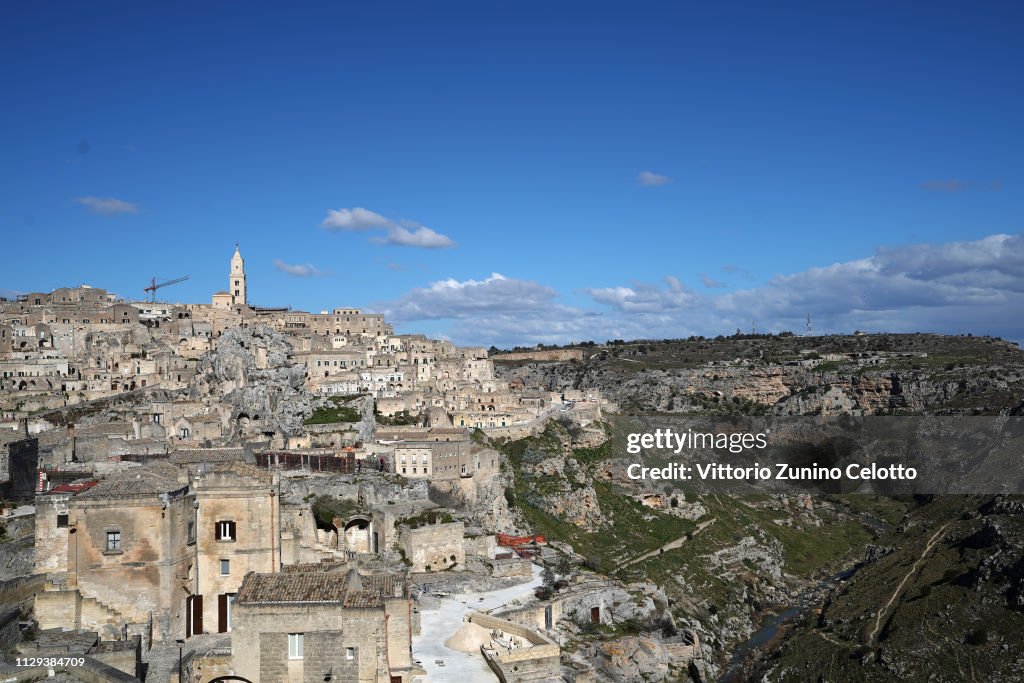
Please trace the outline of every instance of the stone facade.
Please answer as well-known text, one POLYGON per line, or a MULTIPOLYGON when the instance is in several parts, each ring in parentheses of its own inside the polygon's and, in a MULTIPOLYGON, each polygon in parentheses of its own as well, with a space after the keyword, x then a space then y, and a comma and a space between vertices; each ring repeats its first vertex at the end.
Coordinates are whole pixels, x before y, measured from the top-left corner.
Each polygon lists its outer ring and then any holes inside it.
POLYGON ((461 567, 465 566, 464 525, 461 521, 438 524, 431 524, 414 529, 404 525, 400 531, 399 548, 404 552, 413 572, 437 571, 453 567, 461 567))
POLYGON ((235 462, 210 470, 195 481, 196 524, 194 532, 198 571, 198 591, 203 597, 203 624, 206 631, 225 632, 231 630, 231 603, 238 592, 244 576, 250 572, 275 572, 279 570, 281 554, 278 484, 274 476, 253 466, 235 462))
POLYGON ((414 671, 412 660, 413 605, 401 575, 363 575, 353 570, 346 574, 302 573, 279 575, 269 580, 266 575, 253 574, 247 577, 239 594, 232 648, 235 674, 256 683, 321 683, 329 674, 332 680, 354 683, 372 683, 391 680, 411 681, 414 671))

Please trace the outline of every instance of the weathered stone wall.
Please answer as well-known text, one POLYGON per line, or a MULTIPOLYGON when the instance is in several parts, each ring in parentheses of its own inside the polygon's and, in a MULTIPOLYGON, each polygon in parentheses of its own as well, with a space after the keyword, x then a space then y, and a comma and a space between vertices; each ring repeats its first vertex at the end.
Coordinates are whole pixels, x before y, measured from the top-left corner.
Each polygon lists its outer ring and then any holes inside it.
POLYGON ((318 631, 305 635, 302 683, 322 683, 326 672, 330 671, 335 682, 342 683, 359 683, 360 662, 371 658, 373 654, 364 652, 360 657, 359 648, 351 645, 342 646, 344 635, 342 631, 318 631), (349 658, 348 647, 352 647, 352 659, 349 658))
POLYGON ((493 558, 496 551, 496 538, 493 534, 473 537, 468 537, 464 539, 465 554, 479 556, 489 558, 493 558))
POLYGON ((416 572, 435 571, 454 566, 465 566, 464 524, 460 521, 442 524, 434 524, 414 529, 407 527, 401 527, 399 546, 405 553, 405 557, 411 564, 411 571, 416 572))
MULTIPOLYGON (((520 577, 530 577, 532 574, 532 567, 531 562, 517 558, 503 560, 495 560, 492 564, 492 576, 497 578, 520 577)), ((542 622, 537 625, 544 625, 542 622)))
POLYGON ((280 517, 278 513, 277 487, 268 473, 260 472, 265 482, 230 472, 208 472, 196 481, 196 546, 198 550, 198 592, 203 595, 204 629, 207 633, 220 631, 218 604, 220 595, 237 593, 244 577, 250 571, 264 573, 277 571, 280 554, 280 517), (235 535, 233 539, 217 539, 216 526, 223 521, 234 522, 235 535), (221 560, 228 560, 228 574, 222 574, 221 560))
POLYGON ((499 648, 483 651, 488 663, 501 680, 511 683, 523 683, 531 681, 561 681, 560 656, 560 647, 549 639, 528 627, 499 618, 475 612, 466 617, 468 621, 490 630, 494 630, 526 640, 531 646, 509 651, 499 648))
POLYGON ((9 606, 16 606, 23 602, 28 601, 43 588, 45 576, 40 574, 29 576, 17 577, 0 583, 0 605, 9 606))
POLYGON ((377 681, 378 647, 386 647, 392 669, 411 667, 411 603, 405 598, 386 600, 386 609, 345 609, 338 603, 326 603, 261 605, 241 604, 236 606, 232 642, 235 674, 257 683, 320 683, 329 668, 337 680, 364 683, 377 681), (288 660, 288 633, 304 633, 304 660, 288 660), (354 661, 346 660, 348 647, 354 648, 354 661))
POLYGON ((69 502, 69 523, 77 532, 69 536, 67 555, 67 589, 73 593, 77 587, 82 597, 75 615, 78 623, 67 622, 68 603, 46 593, 37 594, 36 609, 41 625, 95 629, 127 623, 148 630, 148 619, 153 616, 153 633, 156 640, 172 639, 182 632, 184 603, 188 585, 179 574, 187 576, 195 554, 187 542, 187 523, 193 516, 191 496, 171 497, 166 502, 155 496, 144 497, 100 499, 77 498, 69 502), (120 532, 121 549, 107 551, 107 534, 110 530, 120 532))
POLYGON ((36 510, 35 539, 35 564, 37 573, 62 573, 68 571, 69 526, 58 527, 58 514, 69 514, 68 505, 71 498, 70 494, 51 494, 36 497, 35 506, 36 510))
POLYGON ((8 609, 2 614, 0 614, 0 652, 11 652, 20 640, 20 634, 18 622, 19 616, 19 610, 15 608, 13 609, 8 609))

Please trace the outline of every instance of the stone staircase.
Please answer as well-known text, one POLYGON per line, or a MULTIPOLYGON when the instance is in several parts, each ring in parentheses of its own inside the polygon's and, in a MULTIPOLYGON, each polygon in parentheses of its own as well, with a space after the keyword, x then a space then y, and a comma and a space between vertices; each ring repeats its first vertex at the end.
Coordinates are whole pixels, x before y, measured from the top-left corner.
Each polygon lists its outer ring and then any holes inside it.
POLYGON ((79 585, 78 589, 81 596, 81 617, 82 627, 91 628, 108 625, 120 628, 123 623, 135 624, 146 623, 149 617, 148 612, 127 605, 116 597, 101 595, 96 591, 79 585))

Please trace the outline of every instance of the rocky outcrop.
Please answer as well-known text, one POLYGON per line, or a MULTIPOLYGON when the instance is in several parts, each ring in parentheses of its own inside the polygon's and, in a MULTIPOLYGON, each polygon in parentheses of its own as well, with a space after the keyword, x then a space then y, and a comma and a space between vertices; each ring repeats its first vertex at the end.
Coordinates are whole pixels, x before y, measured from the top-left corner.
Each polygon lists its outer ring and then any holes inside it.
POLYGON ((311 396, 305 385, 305 366, 292 362, 290 345, 281 334, 264 325, 229 329, 220 337, 216 348, 199 359, 191 394, 193 399, 212 398, 230 407, 230 424, 234 435, 243 436, 272 433, 287 436, 302 433, 304 419, 312 413, 311 396))
MULTIPOLYGON (((1019 350, 1002 342, 958 340, 964 354, 975 354, 972 364, 936 364, 925 354, 902 356, 867 350, 858 354, 834 354, 837 360, 774 362, 767 357, 732 361, 711 360, 702 365, 682 367, 652 367, 647 363, 624 363, 606 353, 598 353, 582 361, 556 363, 496 364, 496 370, 502 378, 553 390, 596 388, 626 412, 749 413, 752 406, 760 406, 778 414, 899 414, 929 412, 956 414, 980 412, 990 413, 1021 411, 1020 396, 1024 378, 1019 368, 1019 350), (987 355, 993 352, 1014 358, 1011 365, 984 362, 987 355)), ((808 339, 806 351, 813 351, 816 342, 808 339)), ((864 340, 882 345, 885 340, 864 340)))
POLYGON ((631 636, 603 643, 598 648, 600 669, 606 675, 608 680, 626 683, 645 681, 653 682, 666 680, 669 674, 669 652, 662 643, 650 637, 631 636))

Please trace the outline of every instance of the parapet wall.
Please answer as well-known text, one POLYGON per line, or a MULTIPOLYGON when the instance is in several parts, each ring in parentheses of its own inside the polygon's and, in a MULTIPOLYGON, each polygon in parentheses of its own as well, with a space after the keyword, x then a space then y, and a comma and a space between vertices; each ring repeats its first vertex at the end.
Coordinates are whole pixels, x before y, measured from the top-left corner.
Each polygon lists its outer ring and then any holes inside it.
POLYGON ((525 626, 496 617, 477 612, 473 612, 466 617, 467 621, 492 630, 497 630, 520 637, 531 643, 531 647, 506 653, 500 653, 495 656, 501 662, 516 662, 526 660, 560 655, 560 648, 556 643, 545 636, 525 626))

